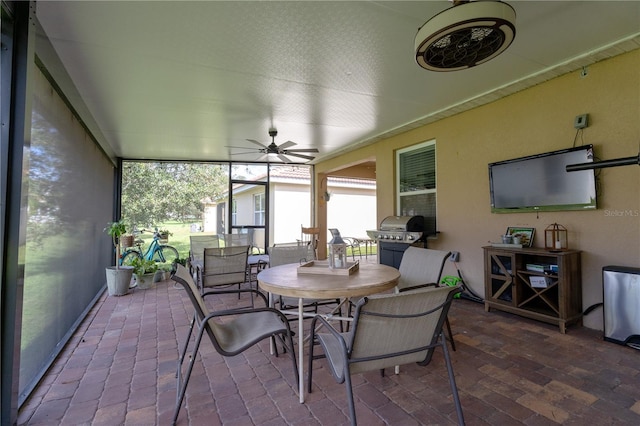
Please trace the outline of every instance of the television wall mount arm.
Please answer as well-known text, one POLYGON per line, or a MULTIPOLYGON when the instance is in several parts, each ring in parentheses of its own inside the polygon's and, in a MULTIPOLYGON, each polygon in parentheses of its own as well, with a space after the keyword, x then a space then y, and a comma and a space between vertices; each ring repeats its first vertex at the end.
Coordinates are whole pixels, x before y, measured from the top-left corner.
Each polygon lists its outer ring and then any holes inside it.
POLYGON ((630 165, 640 165, 640 152, 637 157, 629 157, 603 161, 587 163, 572 164, 566 166, 566 171, 569 172, 603 168, 623 166, 630 165))

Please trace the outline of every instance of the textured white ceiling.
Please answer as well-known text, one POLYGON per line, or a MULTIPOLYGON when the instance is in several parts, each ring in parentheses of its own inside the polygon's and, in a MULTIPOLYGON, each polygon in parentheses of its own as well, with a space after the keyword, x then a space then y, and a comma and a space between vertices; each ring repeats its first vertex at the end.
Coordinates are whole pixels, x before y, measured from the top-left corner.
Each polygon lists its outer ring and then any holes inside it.
POLYGON ((490 62, 468 70, 449 73, 428 72, 417 66, 413 56, 414 37, 419 27, 432 16, 452 5, 447 1, 405 2, 331 1, 157 1, 46 1, 37 3, 37 18, 62 63, 58 65, 45 51, 41 36, 38 54, 57 80, 63 65, 72 81, 57 81, 80 113, 93 116, 84 119, 110 155, 128 158, 207 160, 255 160, 262 157, 253 151, 228 147, 253 147, 246 139, 270 142, 268 127, 278 127, 277 144, 293 140, 299 148, 317 147, 316 161, 492 100, 607 57, 640 47, 640 1, 510 1, 517 14, 515 41, 505 53, 490 62))

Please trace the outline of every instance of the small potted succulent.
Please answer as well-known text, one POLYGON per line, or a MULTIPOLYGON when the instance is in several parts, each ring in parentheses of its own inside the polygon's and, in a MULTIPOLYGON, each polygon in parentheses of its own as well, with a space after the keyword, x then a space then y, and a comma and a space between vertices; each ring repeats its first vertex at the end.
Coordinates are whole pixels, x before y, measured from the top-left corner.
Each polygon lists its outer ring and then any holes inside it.
POLYGON ((120 296, 128 293, 133 272, 133 268, 130 266, 120 266, 120 247, 121 237, 126 234, 126 224, 122 221, 109 222, 104 230, 112 239, 113 244, 115 251, 115 266, 111 266, 106 268, 107 285, 109 294, 113 296, 120 296))
POLYGON ((173 266, 168 264, 161 264, 163 265, 159 265, 158 269, 155 274, 153 281, 155 282, 159 282, 168 280, 170 278, 170 274, 173 269, 173 266))

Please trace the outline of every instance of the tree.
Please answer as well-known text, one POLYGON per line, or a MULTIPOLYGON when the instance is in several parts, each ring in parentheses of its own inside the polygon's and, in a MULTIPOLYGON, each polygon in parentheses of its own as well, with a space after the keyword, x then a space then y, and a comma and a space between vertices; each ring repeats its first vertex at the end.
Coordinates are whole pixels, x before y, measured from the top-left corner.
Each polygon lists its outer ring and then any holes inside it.
POLYGON ((122 188, 122 216, 130 226, 149 227, 171 220, 186 221, 200 219, 203 209, 202 201, 207 198, 212 199, 220 198, 228 189, 228 168, 227 164, 196 163, 142 162, 126 161, 123 165, 122 188))

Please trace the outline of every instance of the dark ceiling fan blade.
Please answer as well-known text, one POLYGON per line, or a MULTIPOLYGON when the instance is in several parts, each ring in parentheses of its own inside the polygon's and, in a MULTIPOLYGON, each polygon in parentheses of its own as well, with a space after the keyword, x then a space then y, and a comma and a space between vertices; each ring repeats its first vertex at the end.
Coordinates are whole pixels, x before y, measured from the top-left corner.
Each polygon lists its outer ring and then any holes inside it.
POLYGON ((252 139, 246 139, 246 140, 255 144, 261 147, 266 149, 267 147, 267 145, 265 145, 262 143, 252 139))
POLYGON ((318 149, 312 148, 303 148, 299 149, 292 149, 286 150, 283 152, 289 153, 302 152, 315 153, 319 153, 318 149))
POLYGON ((292 141, 287 141, 278 146, 280 150, 283 150, 289 147, 297 145, 296 144, 296 143, 292 141))
POLYGON ((294 153, 287 151, 286 150, 283 154, 285 155, 292 156, 309 160, 312 160, 316 158, 312 156, 311 156, 294 153))

